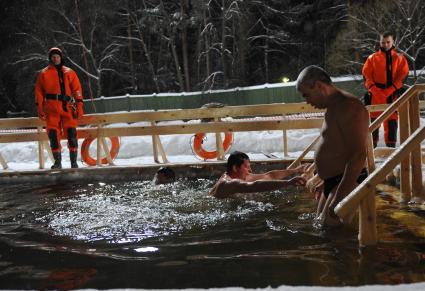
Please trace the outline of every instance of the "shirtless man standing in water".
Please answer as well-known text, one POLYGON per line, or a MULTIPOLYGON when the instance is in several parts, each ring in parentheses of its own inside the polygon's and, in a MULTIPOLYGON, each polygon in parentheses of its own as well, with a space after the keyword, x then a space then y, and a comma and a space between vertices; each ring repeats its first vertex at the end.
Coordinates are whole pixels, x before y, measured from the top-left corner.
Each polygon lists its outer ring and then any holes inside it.
POLYGON ((323 193, 319 201, 318 210, 318 218, 326 225, 335 225, 341 222, 334 212, 336 205, 345 197, 360 183, 366 178, 368 174, 365 168, 367 152, 367 141, 369 121, 368 111, 359 99, 348 93, 335 87, 327 73, 322 68, 315 66, 308 66, 300 73, 297 80, 297 90, 301 92, 307 103, 319 109, 326 109, 325 117, 321 132, 321 138, 315 154, 315 163, 319 177, 324 180, 323 193))
POLYGON ((219 198, 226 198, 238 193, 247 193, 271 191, 287 187, 288 186, 305 186, 305 179, 299 176, 293 178, 288 180, 283 180, 294 174, 300 174, 304 173, 308 165, 299 167, 295 169, 273 170, 266 173, 258 174, 252 173, 249 157, 245 153, 236 151, 231 154, 230 155, 227 161, 227 170, 220 178, 210 191, 209 195, 219 198))

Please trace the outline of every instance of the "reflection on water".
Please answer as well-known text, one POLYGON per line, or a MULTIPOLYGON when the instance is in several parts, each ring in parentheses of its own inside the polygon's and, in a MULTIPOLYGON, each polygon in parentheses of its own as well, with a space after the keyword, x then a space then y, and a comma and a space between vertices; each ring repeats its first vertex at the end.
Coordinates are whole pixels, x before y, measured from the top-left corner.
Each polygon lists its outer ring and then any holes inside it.
MULTIPOLYGON (((11 186, 2 190, 0 197, 0 287, 23 289, 118 288, 171 288, 245 286, 250 288, 283 285, 332 285, 393 284, 425 281, 425 241, 393 219, 396 205, 387 197, 381 198, 378 219, 381 242, 377 247, 358 251, 356 226, 323 231, 313 227, 315 204, 308 194, 297 192, 295 188, 264 194, 242 195, 235 199, 217 200, 206 195, 214 181, 199 179, 194 181, 182 180, 175 183, 155 186, 150 182, 100 183, 94 184, 32 187, 24 185, 11 186)), ((424 212, 417 208, 413 213, 421 219, 425 218, 424 212)))
POLYGON ((188 184, 184 182, 154 186, 149 182, 137 182, 114 185, 109 185, 102 183, 75 190, 75 195, 68 197, 63 196, 50 201, 50 211, 45 215, 36 219, 41 223, 47 225, 54 235, 70 237, 77 240, 92 241, 102 240, 114 243, 125 243, 136 242, 148 238, 171 235, 177 233, 206 229, 220 223, 229 223, 237 219, 242 219, 253 213, 265 212, 273 208, 272 203, 248 200, 231 203, 214 199, 206 195, 211 183, 202 179, 188 184))

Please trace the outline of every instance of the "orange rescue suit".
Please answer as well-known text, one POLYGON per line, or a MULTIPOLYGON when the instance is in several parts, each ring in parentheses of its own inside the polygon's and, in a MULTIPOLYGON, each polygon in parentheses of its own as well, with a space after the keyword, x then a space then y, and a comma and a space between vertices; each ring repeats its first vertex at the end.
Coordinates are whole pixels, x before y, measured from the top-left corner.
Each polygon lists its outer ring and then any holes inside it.
MULTIPOLYGON (((403 86, 403 82, 408 74, 409 70, 407 61, 403 54, 397 53, 393 47, 389 52, 387 52, 380 50, 369 56, 366 61, 363 68, 362 73, 365 79, 365 86, 369 91, 371 95, 371 104, 385 104, 390 103, 393 101, 391 97, 403 86), (390 62, 386 62, 389 58, 390 62)), ((371 118, 377 118, 382 112, 371 112, 371 118)), ((388 119, 397 119, 397 113, 395 113, 388 119)))
MULTIPOLYGON (((80 82, 75 72, 71 69, 62 65, 57 69, 52 63, 45 67, 38 75, 35 87, 35 92, 37 108, 39 116, 46 119, 46 125, 48 134, 51 141, 51 147, 53 152, 61 152, 60 141, 62 137, 68 137, 69 133, 76 133, 77 119, 83 115, 82 91, 80 82), (75 102, 63 101, 60 96, 74 97, 75 102), (77 116, 73 116, 73 106, 77 106, 77 116), (59 76, 61 70, 63 78, 59 76), (54 99, 55 95, 58 96, 56 100, 54 99), (61 84, 61 79, 63 79, 63 84, 61 84)), ((78 151, 78 144, 69 140, 68 147, 70 151, 78 151)))

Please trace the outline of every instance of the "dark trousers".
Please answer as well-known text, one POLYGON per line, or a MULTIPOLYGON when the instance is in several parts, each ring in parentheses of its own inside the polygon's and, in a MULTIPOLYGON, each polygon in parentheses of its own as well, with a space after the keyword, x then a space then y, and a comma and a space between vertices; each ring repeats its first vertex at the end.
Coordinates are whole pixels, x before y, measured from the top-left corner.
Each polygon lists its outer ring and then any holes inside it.
MULTIPOLYGON (((383 122, 384 126, 384 131, 385 135, 384 135, 386 146, 395 148, 397 139, 397 134, 398 124, 397 119, 388 119, 383 122)), ((379 139, 379 128, 373 132, 373 141, 374 147, 376 147, 378 143, 379 139)), ((371 122, 372 122, 377 118, 371 118, 371 122)))

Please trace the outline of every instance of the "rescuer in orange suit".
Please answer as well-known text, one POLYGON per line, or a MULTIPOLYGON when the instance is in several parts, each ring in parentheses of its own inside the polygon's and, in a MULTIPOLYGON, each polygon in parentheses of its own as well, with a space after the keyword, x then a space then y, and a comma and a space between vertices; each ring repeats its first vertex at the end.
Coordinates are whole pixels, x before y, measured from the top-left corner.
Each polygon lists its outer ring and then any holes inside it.
POLYGON ((56 169, 62 168, 61 161, 61 145, 60 141, 62 137, 68 138, 68 147, 70 155, 71 167, 78 168, 77 159, 78 148, 77 129, 77 119, 83 115, 83 105, 81 84, 75 72, 71 69, 63 65, 62 52, 59 48, 53 47, 48 52, 49 65, 41 71, 38 75, 35 87, 36 104, 39 118, 46 121, 46 128, 54 158, 55 161, 51 168, 56 169))
MULTIPOLYGON (((394 47, 394 35, 390 32, 384 32, 380 37, 380 49, 368 57, 364 65, 362 72, 365 79, 365 87, 369 90, 365 97, 365 105, 386 104, 390 104, 400 96, 404 81, 408 74, 409 70, 407 61, 404 55, 396 51, 394 47)), ((387 147, 395 147, 397 139, 397 122, 398 116, 396 111, 384 122, 385 142, 387 147)), ((373 132, 373 139, 374 147, 376 147, 379 140, 379 128, 373 132)), ((372 122, 383 112, 370 112, 372 122)))

